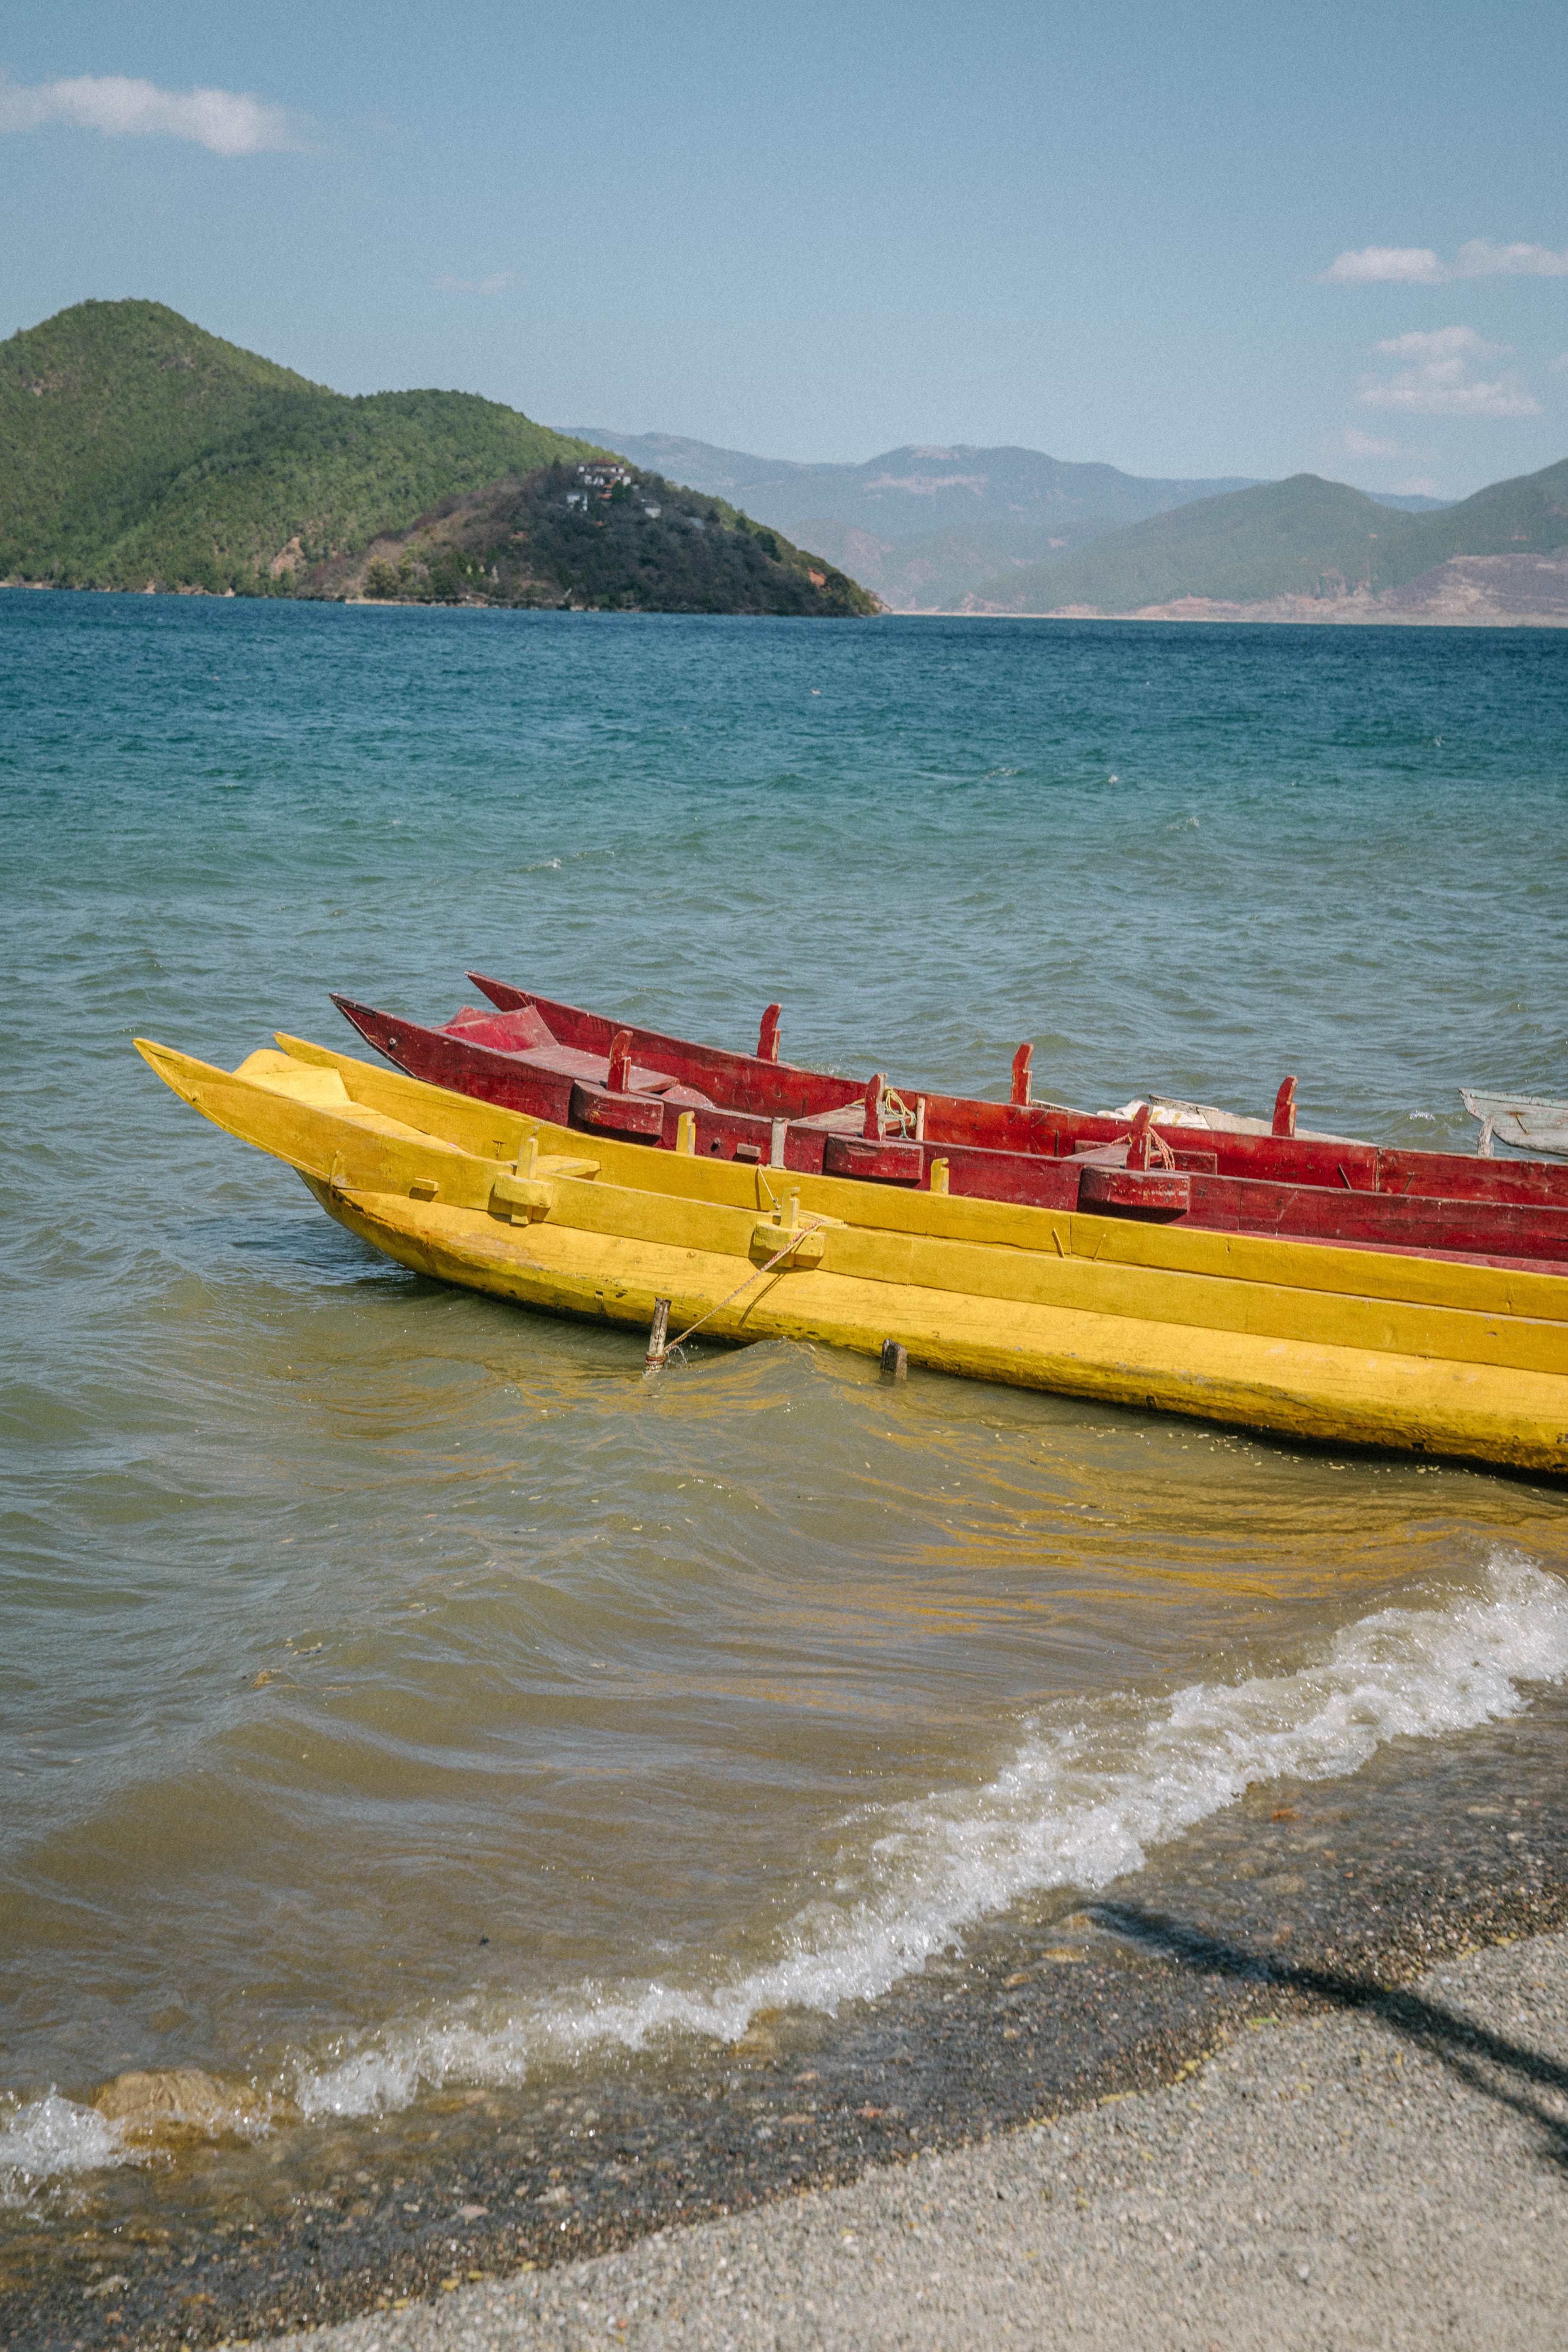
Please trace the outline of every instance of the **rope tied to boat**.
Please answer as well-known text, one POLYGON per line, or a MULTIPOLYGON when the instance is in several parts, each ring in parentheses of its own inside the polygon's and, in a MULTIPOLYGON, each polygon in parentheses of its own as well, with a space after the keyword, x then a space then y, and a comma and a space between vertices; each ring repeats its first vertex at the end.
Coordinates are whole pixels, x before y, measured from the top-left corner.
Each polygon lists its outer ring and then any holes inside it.
POLYGON ((914 1133, 918 1124, 918 1116, 915 1108, 907 1103, 899 1092, 889 1086, 884 1088, 882 1098, 883 1114, 890 1120, 896 1118, 898 1121, 900 1137, 906 1138, 914 1133))
POLYGON ((791 1230, 785 1244, 744 1279, 737 1287, 709 1309, 674 1339, 649 1349, 644 1377, 650 1378, 662 1369, 668 1357, 694 1334, 703 1324, 720 1312, 775 1266, 793 1251, 805 1235, 825 1226, 831 1221, 823 1215, 791 1230))
POLYGON ((1141 1105, 1126 1140, 1128 1149, 1127 1164, 1131 1169, 1147 1169, 1152 1163, 1168 1171, 1173 1171, 1176 1163, 1173 1151, 1158 1131, 1153 1122, 1153 1103, 1141 1105))

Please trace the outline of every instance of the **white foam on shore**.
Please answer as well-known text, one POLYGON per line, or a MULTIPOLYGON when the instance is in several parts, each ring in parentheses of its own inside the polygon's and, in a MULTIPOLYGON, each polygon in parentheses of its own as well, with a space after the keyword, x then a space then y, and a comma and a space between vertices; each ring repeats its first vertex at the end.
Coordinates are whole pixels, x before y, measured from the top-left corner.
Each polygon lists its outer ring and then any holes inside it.
POLYGON ((797 1912, 774 1957, 755 1969, 685 1986, 663 1981, 574 1990, 500 2007, 491 1997, 397 2021, 298 2070, 293 2093, 307 2116, 357 2115, 396 2109, 439 2084, 516 2084, 546 2065, 612 2048, 636 2050, 673 2032, 731 2042, 759 2011, 798 2007, 832 2013, 846 2000, 874 1997, 960 1937, 964 1928, 1025 1895, 1069 1885, 1089 1893, 1142 1866, 1150 1846, 1195 1826, 1257 1784, 1284 1775, 1319 1780, 1349 1775, 1394 1738, 1432 1738, 1520 1713, 1528 1702, 1522 1686, 1568 1676, 1568 1588, 1514 1553, 1497 1554, 1478 1591, 1374 1612, 1339 1633, 1318 1660, 1293 1672, 1229 1683, 1202 1682, 1146 1704, 1112 1699, 1035 1719, 1007 1765, 982 1786, 939 1792, 848 1824, 827 1894, 797 1912))
POLYGON ((123 2163, 146 2161, 144 2151, 125 2147, 121 2125, 51 2089, 44 2097, 0 2107, 0 2205, 21 2206, 37 2186, 67 2176, 123 2163))

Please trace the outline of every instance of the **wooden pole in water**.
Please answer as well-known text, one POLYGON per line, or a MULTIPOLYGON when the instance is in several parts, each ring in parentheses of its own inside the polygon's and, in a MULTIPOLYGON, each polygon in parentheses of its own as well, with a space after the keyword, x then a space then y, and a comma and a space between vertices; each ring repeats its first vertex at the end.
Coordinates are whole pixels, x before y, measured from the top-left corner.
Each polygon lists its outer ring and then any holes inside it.
POLYGON ((883 1342, 880 1354, 880 1370, 882 1378, 897 1381, 908 1381, 908 1359, 906 1347, 889 1339, 883 1342))
POLYGON ((656 1300, 644 1372, 650 1373, 661 1369, 666 1358, 668 1322, 672 1301, 668 1297, 659 1297, 656 1300))

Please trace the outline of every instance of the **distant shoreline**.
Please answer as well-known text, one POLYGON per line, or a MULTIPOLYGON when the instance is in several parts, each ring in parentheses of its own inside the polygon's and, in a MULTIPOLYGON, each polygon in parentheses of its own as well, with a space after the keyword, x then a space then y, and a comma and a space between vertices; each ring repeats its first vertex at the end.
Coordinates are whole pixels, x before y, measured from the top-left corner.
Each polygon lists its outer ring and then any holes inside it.
POLYGON ((931 608, 906 613, 889 607, 888 618, 955 618, 1018 621, 1067 621, 1267 625, 1282 626, 1398 627, 1404 629, 1568 629, 1568 614, 1514 616, 1434 616, 1366 611, 1279 612, 1271 608, 1221 605, 1203 606, 1199 600, 1186 600, 1179 606, 1147 608, 1131 612, 1111 612, 1075 608, 1037 613, 931 608))
MULTIPOLYGON (((1292 592, 1245 602, 1189 594, 1117 612, 1079 604, 1057 607, 1027 617, 1213 622, 1348 626, 1561 628, 1568 625, 1568 551, 1453 557, 1379 594, 1364 588, 1321 595, 1292 592)), ((963 599, 962 609, 997 617, 1026 617, 1004 614, 992 601, 963 599)))
POLYGON ((903 610, 885 604, 874 614, 805 616, 652 613, 645 609, 605 613, 581 606, 524 608, 461 602, 449 604, 405 599, 250 596, 194 586, 151 589, 86 586, 13 577, 0 581, 0 590, 146 598, 155 596, 255 604, 444 612, 571 611, 586 617, 638 618, 677 617, 718 619, 789 617, 881 620, 964 619, 981 621, 1231 625, 1454 630, 1568 630, 1568 613, 1513 615, 1409 614, 1373 608, 1280 611, 1272 604, 1250 607, 1184 600, 1179 604, 1121 613, 1075 608, 1027 613, 955 607, 937 607, 903 610))

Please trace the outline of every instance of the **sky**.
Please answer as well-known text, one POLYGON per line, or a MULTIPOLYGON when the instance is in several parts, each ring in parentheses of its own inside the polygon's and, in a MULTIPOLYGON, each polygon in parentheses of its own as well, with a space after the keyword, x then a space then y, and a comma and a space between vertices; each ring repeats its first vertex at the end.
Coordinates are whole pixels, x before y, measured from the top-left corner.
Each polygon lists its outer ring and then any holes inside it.
POLYGON ((1568 182, 1563 169, 1568 9, 1525 1, 1180 1, 1160 5, 820 0, 599 0, 596 5, 363 0, 56 0, 0 14, 0 336, 87 298, 156 298, 215 332, 348 393, 429 383, 481 393, 550 424, 673 433, 793 460, 863 460, 895 446, 1013 444, 1165 478, 1320 472, 1366 488, 1456 497, 1568 455, 1568 182))

